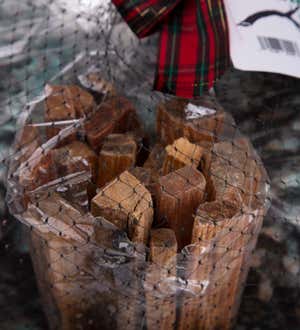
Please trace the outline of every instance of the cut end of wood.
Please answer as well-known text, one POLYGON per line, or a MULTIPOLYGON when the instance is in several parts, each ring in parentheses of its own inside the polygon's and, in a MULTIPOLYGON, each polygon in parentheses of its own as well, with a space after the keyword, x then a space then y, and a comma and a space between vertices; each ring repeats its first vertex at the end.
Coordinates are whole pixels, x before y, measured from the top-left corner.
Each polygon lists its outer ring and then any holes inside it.
POLYGON ((98 166, 98 178, 97 183, 98 187, 102 187, 108 182, 112 180, 123 172, 131 167, 135 165, 136 159, 137 147, 136 143, 134 139, 131 135, 123 134, 109 134, 105 139, 99 155, 98 166))
POLYGON ((178 248, 181 250, 184 246, 190 244, 193 224, 193 216, 200 203, 204 202, 206 181, 202 173, 201 173, 194 168, 189 166, 186 166, 165 176, 160 178, 157 187, 156 199, 157 201, 157 217, 158 223, 162 223, 166 222, 168 228, 172 228, 175 232, 178 244, 178 248))
POLYGON ((75 141, 57 150, 61 150, 62 154, 65 151, 69 158, 72 162, 79 161, 85 162, 89 165, 92 175, 92 179, 95 181, 97 174, 96 168, 97 166, 97 156, 95 152, 86 144, 82 142, 79 141, 75 141))
POLYGON ((91 211, 94 216, 102 216, 117 226, 119 229, 124 230, 128 228, 129 237, 133 242, 146 243, 148 239, 149 231, 151 227, 153 219, 153 205, 151 195, 150 193, 137 178, 132 175, 127 171, 125 171, 117 178, 103 188, 92 200, 91 211))
POLYGON ((159 182, 160 189, 165 193, 175 198, 179 197, 183 195, 190 190, 197 189, 204 197, 205 191, 206 181, 204 175, 200 172, 194 168, 190 166, 185 166, 175 171, 170 173, 166 176, 160 177, 159 182))
POLYGON ((135 110, 133 106, 126 98, 120 97, 112 97, 107 100, 101 103, 98 108, 95 112, 91 114, 85 124, 85 129, 88 141, 92 148, 97 151, 99 150, 103 143, 104 138, 108 135, 112 133, 124 133, 132 128, 132 124, 130 120, 135 114, 135 110))
POLYGON ((237 214, 240 210, 238 206, 234 203, 228 200, 225 200, 221 201, 215 201, 201 204, 197 210, 196 217, 194 218, 200 221, 200 223, 214 223, 219 222, 225 219, 231 218, 237 214))
POLYGON ((195 144, 190 143, 188 139, 184 138, 178 138, 173 144, 166 147, 166 156, 163 165, 163 175, 165 175, 187 165, 197 168, 198 167, 204 151, 203 148, 195 144))
POLYGON ((161 142, 165 145, 172 144, 177 139, 183 136, 193 143, 200 143, 204 141, 210 142, 214 142, 218 140, 218 136, 222 134, 224 127, 225 113, 218 103, 212 98, 208 97, 204 97, 200 99, 191 101, 179 98, 175 98, 159 105, 157 113, 157 133, 161 142), (188 109, 188 105, 190 105, 200 111, 190 116, 188 109))
POLYGON ((172 229, 164 228, 155 229, 151 230, 150 235, 150 244, 149 242, 150 250, 150 259, 152 262, 157 263, 161 266, 167 265, 169 260, 170 259, 174 258, 177 252, 177 243, 175 233, 172 229))

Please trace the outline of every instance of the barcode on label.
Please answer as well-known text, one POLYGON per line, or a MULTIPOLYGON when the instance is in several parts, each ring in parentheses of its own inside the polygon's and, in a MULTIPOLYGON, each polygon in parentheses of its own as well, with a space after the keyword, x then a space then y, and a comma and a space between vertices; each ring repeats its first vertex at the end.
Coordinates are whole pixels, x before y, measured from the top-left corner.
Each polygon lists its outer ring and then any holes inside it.
POLYGON ((283 52, 287 54, 287 55, 296 56, 300 57, 300 51, 298 46, 297 43, 289 40, 280 39, 271 37, 268 37, 258 36, 258 40, 260 44, 262 50, 269 50, 273 52, 281 53, 283 52))

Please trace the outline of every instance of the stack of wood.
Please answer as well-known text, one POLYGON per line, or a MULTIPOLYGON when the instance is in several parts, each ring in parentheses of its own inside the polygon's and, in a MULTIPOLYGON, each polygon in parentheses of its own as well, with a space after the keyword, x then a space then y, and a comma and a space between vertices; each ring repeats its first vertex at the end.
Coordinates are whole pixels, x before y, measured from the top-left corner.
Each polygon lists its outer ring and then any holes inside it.
MULTIPOLYGON (((37 231, 32 237, 32 256, 50 328, 74 329, 76 324, 86 329, 142 329, 145 324, 148 329, 230 329, 235 319, 243 287, 249 268, 249 256, 255 246, 265 210, 265 172, 249 141, 242 137, 229 140, 223 139, 235 126, 233 119, 214 101, 209 98, 193 101, 175 99, 159 104, 157 112, 157 140, 144 161, 140 158, 141 142, 146 137, 133 106, 126 98, 115 95, 115 91, 97 106, 91 93, 76 86, 48 86, 45 104, 45 121, 64 121, 69 119, 84 118, 84 134, 73 133, 58 142, 54 148, 41 153, 35 151, 22 162, 18 172, 19 180, 27 195, 24 217, 37 231), (89 261, 84 243, 94 245, 95 249, 114 250, 114 236, 103 229, 102 222, 110 223, 115 232, 125 232, 137 252, 139 246, 150 247, 144 250, 142 259, 134 258, 125 266, 101 267, 96 272, 93 281, 96 290, 97 280, 107 282, 108 291, 96 300, 91 293, 92 284, 85 294, 82 285, 81 269, 85 269, 89 261), (76 246, 76 254, 82 247, 85 258, 72 256, 70 261, 59 260, 59 271, 63 278, 57 275, 57 265, 52 267, 59 254, 69 250, 72 245, 76 246), (61 190, 62 179, 88 173, 68 191, 61 190), (56 187, 56 192, 43 197, 43 201, 36 202, 42 186, 47 188, 56 187), (97 308, 99 315, 92 313, 94 320, 86 316, 76 319, 77 314, 89 313, 97 308), (80 296, 88 302, 78 309, 80 296), (81 289, 75 290, 77 280, 81 289), (49 266, 45 277, 45 263, 49 266), (56 253, 51 252, 54 245, 57 249, 56 253), (77 269, 72 268, 71 263, 77 264, 77 269), (88 294, 93 296, 93 303, 89 299, 88 294), (51 283, 51 289, 45 287, 51 283)), ((46 130, 47 139, 57 135, 63 127, 54 125, 46 130)), ((24 131, 30 136, 32 132, 26 127, 24 131)), ((92 247, 88 253, 93 254, 92 247)))

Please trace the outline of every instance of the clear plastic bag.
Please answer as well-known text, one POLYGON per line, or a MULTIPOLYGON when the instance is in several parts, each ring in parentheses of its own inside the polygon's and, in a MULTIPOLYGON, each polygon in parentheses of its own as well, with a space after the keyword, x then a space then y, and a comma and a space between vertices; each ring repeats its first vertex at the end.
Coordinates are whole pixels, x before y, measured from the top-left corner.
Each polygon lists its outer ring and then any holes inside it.
MULTIPOLYGON (((44 308, 50 329, 170 329, 188 327, 192 329, 230 328, 235 319, 253 250, 268 206, 268 191, 267 176, 259 158, 248 140, 240 134, 234 120, 219 107, 213 97, 208 96, 196 101, 172 100, 155 92, 149 92, 152 68, 139 61, 139 65, 149 69, 143 84, 138 85, 138 78, 116 53, 109 56, 100 52, 81 54, 48 83, 43 95, 28 104, 19 121, 19 128, 9 169, 8 190, 8 202, 11 212, 29 228, 30 249, 44 308), (133 102, 137 118, 124 115, 127 119, 105 131, 104 137, 111 133, 133 132, 136 127, 135 119, 145 123, 142 139, 137 139, 137 149, 149 155, 157 139, 170 146, 176 138, 187 137, 190 142, 198 143, 203 153, 201 167, 202 175, 192 165, 171 172, 175 179, 155 182, 146 187, 131 172, 131 167, 101 188, 95 188, 93 167, 103 141, 90 136, 92 131, 100 128, 93 121, 101 111, 105 113, 108 103, 120 111, 129 104, 115 94, 124 94, 133 102), (222 120, 200 115, 187 123, 183 131, 170 126, 163 112, 172 104, 167 102, 174 102, 179 107, 190 104, 220 111, 222 120), (183 230, 192 225, 191 244, 179 245, 178 234, 169 229, 173 207, 180 219, 185 217, 194 223, 179 227, 183 230), (63 99, 63 107, 70 109, 69 119, 54 120, 46 111, 63 99), (91 197, 102 193, 106 200, 101 212, 109 218, 92 216, 91 197), (190 206, 191 201, 182 194, 168 189, 172 180, 183 185, 192 198, 202 199, 199 207, 190 206), (200 194, 190 181, 190 175, 201 175, 209 186, 217 190, 207 188, 200 194), (123 185, 122 198, 110 202, 112 182, 123 185), (124 220, 120 213, 125 215, 125 229, 117 223, 124 220), (75 84, 81 88, 75 87, 55 87, 75 84), (151 232, 150 228, 153 218, 153 202, 155 214, 151 232), (90 151, 81 156, 85 147, 90 151)), ((121 120, 114 116, 111 122, 121 120)))

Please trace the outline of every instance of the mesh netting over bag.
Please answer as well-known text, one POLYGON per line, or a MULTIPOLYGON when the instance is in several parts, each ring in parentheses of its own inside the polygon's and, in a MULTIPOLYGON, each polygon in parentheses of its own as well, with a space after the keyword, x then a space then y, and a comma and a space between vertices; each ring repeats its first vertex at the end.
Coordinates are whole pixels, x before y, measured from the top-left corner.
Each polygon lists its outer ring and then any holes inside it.
POLYGON ((116 53, 110 55, 100 52, 82 54, 45 85, 44 93, 26 106, 21 118, 8 173, 8 202, 11 212, 27 226, 30 239, 30 252, 44 309, 50 329, 223 329, 230 328, 235 320, 250 264, 250 255, 254 248, 268 205, 268 184, 264 167, 248 139, 240 134, 232 116, 224 111, 212 95, 195 100, 178 99, 150 91, 149 84, 153 70, 148 66, 143 85, 138 85, 138 76, 122 63, 116 53))
POLYGON ((0 189, 0 329, 183 329, 299 329, 300 248, 299 233, 299 104, 299 80, 282 75, 244 72, 230 69, 207 95, 193 100, 183 99, 153 91, 159 44, 159 33, 140 40, 135 36, 109 0, 23 0, 1 0, 0 6, 0 189))

